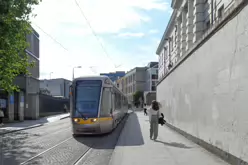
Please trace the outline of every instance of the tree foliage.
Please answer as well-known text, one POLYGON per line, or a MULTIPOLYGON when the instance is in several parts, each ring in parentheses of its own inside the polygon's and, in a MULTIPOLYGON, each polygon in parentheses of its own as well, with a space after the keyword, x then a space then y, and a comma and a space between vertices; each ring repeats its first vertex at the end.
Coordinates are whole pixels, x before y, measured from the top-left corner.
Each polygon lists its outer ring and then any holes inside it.
POLYGON ((26 36, 31 33, 30 18, 33 9, 32 6, 37 4, 41 1, 37 0, 0 0, 0 89, 3 89, 8 92, 12 92, 19 89, 13 82, 16 77, 21 74, 25 75, 29 74, 28 68, 34 66, 34 63, 30 62, 25 51, 28 46, 29 46, 26 39, 26 36))
POLYGON ((135 103, 139 103, 140 101, 139 102, 140 99, 144 100, 143 92, 141 91, 136 91, 133 95, 133 102, 135 103))

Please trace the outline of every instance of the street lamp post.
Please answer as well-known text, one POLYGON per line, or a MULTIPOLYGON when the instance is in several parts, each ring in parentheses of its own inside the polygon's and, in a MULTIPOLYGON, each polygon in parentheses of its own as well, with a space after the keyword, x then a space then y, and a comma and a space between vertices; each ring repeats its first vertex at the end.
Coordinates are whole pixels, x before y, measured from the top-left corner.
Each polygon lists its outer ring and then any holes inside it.
POLYGON ((77 68, 83 68, 80 66, 75 66, 77 67, 73 67, 73 75, 72 80, 74 80, 74 69, 77 68))
POLYGON ((51 74, 52 76, 53 72, 50 72, 50 80, 51 78, 51 74))

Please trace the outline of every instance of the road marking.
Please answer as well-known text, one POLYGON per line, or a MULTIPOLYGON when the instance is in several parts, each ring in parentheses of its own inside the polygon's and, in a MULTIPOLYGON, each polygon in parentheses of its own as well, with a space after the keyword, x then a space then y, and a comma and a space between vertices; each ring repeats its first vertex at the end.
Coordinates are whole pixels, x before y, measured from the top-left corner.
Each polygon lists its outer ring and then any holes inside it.
POLYGON ((63 143, 73 138, 74 137, 71 137, 65 140, 50 148, 44 151, 33 157, 32 157, 29 159, 21 163, 20 165, 23 165, 34 159, 38 157, 46 152, 47 152, 58 146, 63 143))
POLYGON ((79 159, 73 164, 75 165, 79 165, 79 164, 85 157, 90 151, 92 148, 89 147, 83 154, 80 158, 79 156, 79 159))

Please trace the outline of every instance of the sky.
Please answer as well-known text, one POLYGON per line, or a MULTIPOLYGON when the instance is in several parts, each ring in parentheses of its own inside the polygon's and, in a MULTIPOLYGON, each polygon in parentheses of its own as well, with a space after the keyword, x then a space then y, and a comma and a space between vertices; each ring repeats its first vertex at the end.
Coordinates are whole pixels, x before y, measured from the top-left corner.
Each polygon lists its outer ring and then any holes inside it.
POLYGON ((170 5, 172 0, 80 0, 47 0, 43 0, 40 4, 34 7, 33 14, 36 14, 36 17, 31 18, 32 25, 40 36, 40 79, 61 78, 72 79, 73 67, 81 66, 81 68, 76 68, 74 72, 76 77, 88 75, 98 75, 102 73, 120 71, 128 71, 135 67, 143 66, 147 65, 150 61, 158 61, 158 57, 155 52, 166 27, 172 11, 170 5), (87 18, 85 19, 80 10, 81 9, 87 18), (90 27, 92 27, 93 33, 90 27))

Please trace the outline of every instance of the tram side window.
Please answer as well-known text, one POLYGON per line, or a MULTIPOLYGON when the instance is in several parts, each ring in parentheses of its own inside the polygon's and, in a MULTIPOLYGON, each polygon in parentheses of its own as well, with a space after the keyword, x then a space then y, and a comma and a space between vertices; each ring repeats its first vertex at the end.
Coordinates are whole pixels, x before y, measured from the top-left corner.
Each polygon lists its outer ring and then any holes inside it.
POLYGON ((124 96, 124 106, 125 106, 129 105, 127 104, 127 100, 124 96))
POLYGON ((119 104, 118 102, 119 106, 119 109, 123 108, 122 107, 122 101, 121 94, 118 93, 119 97, 119 104))
POLYGON ((120 98, 121 107, 125 106, 123 104, 123 96, 122 95, 120 96, 121 100, 120 98))
POLYGON ((125 97, 123 95, 122 98, 122 106, 125 107, 126 105, 125 101, 125 97))
POLYGON ((118 109, 116 110, 121 109, 121 95, 119 93, 115 92, 115 109, 118 109))
POLYGON ((116 101, 115 97, 115 93, 112 92, 112 110, 115 111, 115 99, 116 101))
POLYGON ((111 98, 112 96, 111 92, 111 88, 103 88, 102 99, 101 103, 101 107, 100 116, 103 117, 109 117, 112 106, 111 98))

